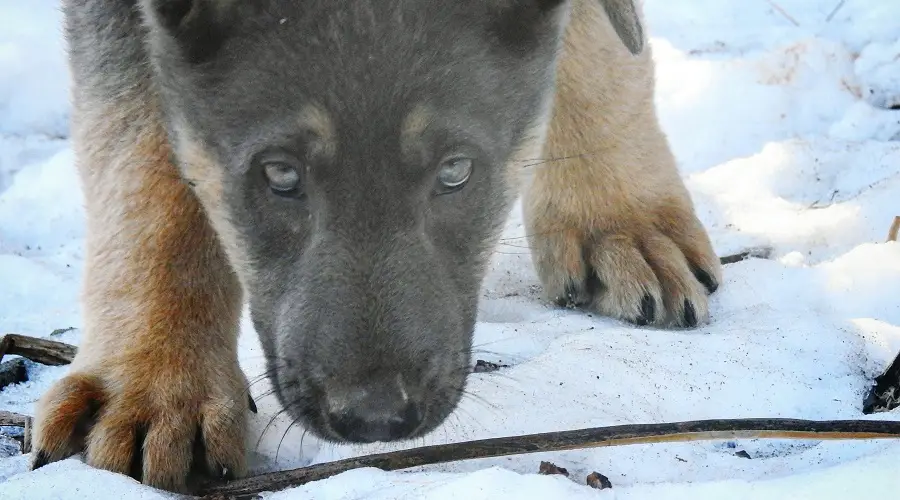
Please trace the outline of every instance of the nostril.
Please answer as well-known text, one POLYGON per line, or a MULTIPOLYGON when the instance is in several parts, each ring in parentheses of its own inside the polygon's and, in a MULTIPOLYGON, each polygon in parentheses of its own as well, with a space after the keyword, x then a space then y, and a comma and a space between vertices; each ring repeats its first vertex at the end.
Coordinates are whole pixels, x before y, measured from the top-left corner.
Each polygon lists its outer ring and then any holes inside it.
POLYGON ((372 415, 361 415, 353 410, 329 414, 329 422, 333 431, 344 439, 357 442, 391 441, 405 438, 414 432, 422 422, 423 416, 419 406, 409 401, 402 409, 392 414, 372 415))
POLYGON ((338 414, 334 413, 329 414, 329 423, 333 430, 339 435, 345 438, 353 440, 353 436, 355 436, 362 427, 363 422, 348 412, 338 414))
POLYGON ((393 417, 389 421, 390 433, 391 439, 400 439, 407 436, 415 431, 422 422, 422 416, 418 406, 414 402, 409 402, 401 412, 393 417))

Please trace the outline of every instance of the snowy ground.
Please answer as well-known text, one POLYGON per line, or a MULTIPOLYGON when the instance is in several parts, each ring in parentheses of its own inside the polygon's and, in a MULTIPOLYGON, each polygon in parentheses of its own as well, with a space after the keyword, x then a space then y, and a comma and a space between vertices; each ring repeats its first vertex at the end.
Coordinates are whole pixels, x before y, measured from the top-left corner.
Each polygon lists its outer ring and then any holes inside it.
MULTIPOLYGON (((724 284, 711 301, 712 324, 693 332, 652 331, 549 307, 538 300, 534 276, 518 218, 512 221, 485 287, 477 333, 478 358, 512 365, 501 372, 472 375, 470 391, 479 396, 465 400, 455 417, 430 437, 407 446, 603 425, 733 417, 856 418, 900 419, 900 411, 864 418, 860 403, 871 381, 900 349, 900 245, 883 243, 893 215, 900 215, 900 123, 900 103, 900 1, 849 0, 829 19, 839 0, 778 0, 786 16, 763 0, 645 0, 657 65, 659 111, 701 215, 721 256, 752 246, 772 246, 773 259, 747 261, 726 267, 724 284)), ((900 489, 900 442, 833 442, 761 440, 644 445, 474 461, 408 472, 354 471, 270 497, 323 499, 452 498, 785 499, 894 498, 900 489), (584 476, 595 470, 610 477, 614 490, 601 492, 582 485, 584 476), (574 479, 535 475, 541 459, 568 468, 574 479), (744 449, 752 459, 734 455, 744 449)), ((84 236, 80 193, 67 138, 67 77, 56 0, 0 0, 0 331, 45 336, 55 329, 82 325, 77 301, 84 236)), ((28 473, 26 456, 0 457, 0 498, 165 498, 127 478, 88 468, 75 458, 28 473)), ((338 447, 319 443, 284 421, 275 420, 254 452, 255 471, 289 468, 397 447, 338 447)), ((30 365, 32 381, 0 391, 0 409, 30 414, 41 391, 67 370, 30 365)), ((261 372, 261 354, 250 325, 245 324, 242 362, 250 377, 261 372)), ((252 445, 278 407, 273 397, 261 397, 252 445)), ((77 344, 78 329, 56 336, 77 344)), ((268 389, 257 383, 256 395, 268 389)))

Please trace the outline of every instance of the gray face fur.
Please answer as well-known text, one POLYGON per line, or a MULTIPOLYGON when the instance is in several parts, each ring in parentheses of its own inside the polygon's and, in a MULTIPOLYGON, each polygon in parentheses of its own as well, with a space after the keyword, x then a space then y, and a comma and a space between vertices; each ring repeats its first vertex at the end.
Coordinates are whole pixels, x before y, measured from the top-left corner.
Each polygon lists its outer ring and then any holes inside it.
POLYGON ((162 90, 174 142, 195 141, 214 158, 224 174, 224 207, 251 262, 246 282, 255 326, 261 336, 276 393, 290 413, 321 438, 342 441, 385 441, 423 435, 438 426, 457 405, 470 370, 470 349, 479 291, 489 253, 513 199, 506 163, 542 117, 551 96, 565 6, 560 1, 512 0, 281 1, 149 0, 155 72, 162 90), (449 189, 439 180, 458 180, 470 160, 471 176, 460 188, 449 189))

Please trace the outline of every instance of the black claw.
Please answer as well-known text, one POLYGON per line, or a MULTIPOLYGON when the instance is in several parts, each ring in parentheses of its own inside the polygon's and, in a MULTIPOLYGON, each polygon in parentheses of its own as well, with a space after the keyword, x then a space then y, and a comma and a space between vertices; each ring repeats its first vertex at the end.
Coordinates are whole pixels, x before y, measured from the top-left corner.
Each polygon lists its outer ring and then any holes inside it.
POLYGON ((594 297, 603 292, 604 285, 592 268, 588 268, 586 279, 577 281, 572 279, 568 280, 564 288, 564 296, 556 298, 556 304, 560 307, 583 307, 591 303, 594 297))
POLYGON ((585 281, 585 285, 586 297, 583 298, 583 303, 589 303, 593 298, 603 293, 605 286, 593 268, 589 267, 587 271, 587 277, 585 281))
POLYGON ((222 467, 222 471, 221 478, 225 481, 231 481, 235 479, 235 476, 232 470, 227 468, 228 467, 222 467))
POLYGON ((571 299, 575 292, 575 285, 573 281, 568 281, 565 286, 563 296, 557 296, 555 303, 559 307, 567 307, 571 303, 571 299))
POLYGON ((693 272, 696 278, 700 283, 704 285, 707 290, 708 294, 712 294, 717 290, 719 285, 716 281, 708 272, 704 270, 699 268, 695 268, 693 272))
POLYGON ((641 305, 641 314, 635 321, 638 326, 645 326, 655 321, 656 313, 656 305, 655 300, 651 295, 647 294, 642 298, 641 305))
POLYGON ((36 451, 35 457, 32 464, 32 470, 36 470, 50 463, 49 456, 42 450, 36 451))
POLYGON ((692 303, 688 299, 684 299, 684 325, 689 328, 697 326, 698 322, 697 318, 696 311, 692 303))
POLYGON ((563 296, 557 297, 556 304, 560 307, 573 307, 577 305, 579 294, 580 296, 580 285, 573 280, 569 279, 565 284, 563 296))
POLYGON ((575 283, 574 281, 570 280, 565 287, 565 305, 576 305, 580 294, 580 285, 575 283))
POLYGON ((248 401, 249 409, 252 413, 256 414, 258 413, 258 409, 256 404, 254 400, 251 395, 248 395, 248 401))

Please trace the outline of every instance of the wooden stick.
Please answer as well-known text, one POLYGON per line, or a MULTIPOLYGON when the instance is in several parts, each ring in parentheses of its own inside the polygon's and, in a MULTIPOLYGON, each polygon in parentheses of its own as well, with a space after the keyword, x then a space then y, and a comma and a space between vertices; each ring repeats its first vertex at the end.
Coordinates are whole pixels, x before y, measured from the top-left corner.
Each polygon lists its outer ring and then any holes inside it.
POLYGON ((4 355, 18 355, 42 364, 56 366, 70 364, 74 358, 77 348, 69 344, 45 339, 14 334, 6 334, 0 340, 0 361, 4 355))
POLYGON ((726 419, 722 420, 704 420, 670 423, 625 425, 480 440, 424 447, 347 459, 290 470, 273 472, 223 483, 209 484, 198 494, 207 499, 244 500, 254 498, 260 493, 280 490, 327 478, 356 468, 373 467, 388 471, 476 458, 491 458, 512 455, 623 445, 725 439, 749 439, 753 438, 826 440, 833 439, 871 439, 900 438, 900 421, 872 421, 864 420, 818 421, 790 419, 726 419))
POLYGON ((898 232, 900 232, 900 216, 895 216, 891 226, 888 233, 887 240, 889 242, 896 242, 898 238, 898 232))

